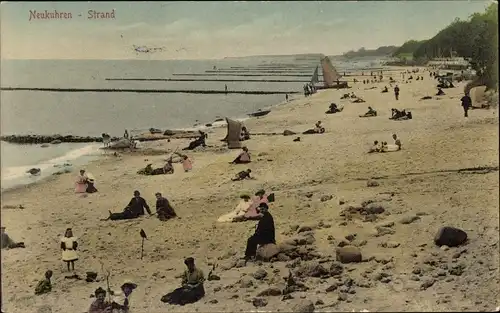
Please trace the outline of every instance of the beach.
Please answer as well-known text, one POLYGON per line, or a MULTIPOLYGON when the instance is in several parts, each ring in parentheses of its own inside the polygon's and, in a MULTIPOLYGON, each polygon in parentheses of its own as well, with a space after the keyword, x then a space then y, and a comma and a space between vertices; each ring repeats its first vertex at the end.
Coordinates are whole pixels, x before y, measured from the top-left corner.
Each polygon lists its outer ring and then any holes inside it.
POLYGON ((369 261, 343 265, 344 271, 340 278, 305 277, 304 282, 310 290, 293 294, 294 299, 284 301, 278 296, 264 297, 268 303, 261 311, 289 311, 297 302, 309 300, 316 304, 316 311, 452 311, 494 310, 499 300, 499 182, 498 171, 458 171, 476 167, 498 167, 498 109, 470 111, 465 119, 460 104, 464 83, 445 91, 447 95, 434 99, 436 81, 423 71, 424 80, 400 84, 400 99, 396 101, 392 92, 380 93, 388 81, 367 85, 357 83, 347 90, 323 90, 307 98, 300 96, 285 104, 273 108, 268 116, 244 121, 251 133, 294 131, 297 135, 254 136, 243 144, 248 147, 253 159, 249 165, 230 165, 239 151, 222 147, 226 128, 209 129, 206 150, 186 153, 194 162, 193 172, 185 173, 177 163, 174 175, 142 176, 135 172, 150 163, 160 167, 173 150, 188 146, 188 140, 154 141, 141 144, 146 152, 121 153, 118 158, 107 152, 84 168, 95 176, 98 193, 83 196, 74 193, 75 172, 51 177, 47 181, 3 193, 2 205, 22 205, 24 209, 2 209, 2 224, 14 240, 26 242, 26 249, 2 250, 2 299, 4 312, 85 312, 93 300, 90 296, 98 286, 107 288, 101 263, 111 271, 110 284, 116 290, 127 277, 139 285, 131 297, 131 312, 255 311, 252 301, 265 288, 284 285, 291 262, 249 263, 244 267, 236 267, 237 259, 242 257, 247 239, 253 233, 256 222, 216 223, 219 216, 233 210, 243 193, 253 194, 260 188, 276 194, 276 201, 269 206, 274 218, 278 243, 295 236, 295 225, 311 227, 324 268, 329 268, 335 257, 335 247, 350 234, 367 243, 358 247, 369 261), (222 279, 205 283, 206 296, 195 304, 173 307, 160 302, 160 298, 180 285, 179 275, 184 269, 183 259, 191 255, 206 275, 216 263, 215 273, 222 279), (99 221, 108 216, 108 211, 120 212, 126 205, 138 189, 154 211, 155 192, 160 192, 170 200, 179 217, 162 223, 154 216, 125 221, 99 221), (61 260, 59 240, 68 226, 79 239, 79 257, 75 270, 82 278, 88 270, 97 272, 102 281, 90 283, 80 280, 65 279, 65 265, 61 260), (340 214, 345 207, 369 200, 381 202, 386 209, 375 221, 345 220, 340 214), (433 237, 441 226, 459 227, 467 232, 469 239, 467 245, 443 250, 433 244, 433 237), (393 153, 366 154, 374 140, 392 142, 391 134, 398 134, 404 149, 393 153), (52 292, 38 297, 33 293, 37 282, 48 269, 54 271, 52 292), (391 107, 413 112, 413 119, 406 121, 389 121, 391 107), (355 283, 349 293, 325 290, 333 284, 351 278, 355 283), (255 180, 229 181, 236 173, 251 168, 255 180), (300 135, 318 121, 327 129, 324 134, 300 135), (374 236, 375 226, 391 223, 392 234, 374 236), (365 99, 366 103, 351 103, 350 99, 338 100, 347 91, 365 99), (324 114, 331 102, 343 105, 344 111, 331 115, 324 114), (147 233, 144 259, 140 260, 141 228, 147 233), (360 118, 369 105, 378 111, 378 117, 360 118), (265 279, 251 278, 259 268, 268 273, 265 279), (452 269, 459 263, 464 272, 457 275, 452 269), (418 216, 410 223, 401 223, 402 218, 418 216), (146 153, 152 149, 163 150, 162 154, 146 153), (380 272, 390 280, 379 281, 380 272), (432 100, 419 100, 425 96, 434 96, 432 100), (422 288, 423 282, 431 282, 430 286, 422 288), (378 186, 366 186, 375 180, 378 186))

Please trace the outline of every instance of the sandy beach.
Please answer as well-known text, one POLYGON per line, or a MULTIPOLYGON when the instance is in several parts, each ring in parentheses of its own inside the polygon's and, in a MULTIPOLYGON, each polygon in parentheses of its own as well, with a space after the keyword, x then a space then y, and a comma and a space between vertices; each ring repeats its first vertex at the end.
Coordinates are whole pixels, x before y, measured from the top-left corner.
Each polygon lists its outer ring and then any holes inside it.
POLYGON ((118 158, 108 153, 85 168, 96 177, 98 193, 83 197, 74 193, 76 173, 62 174, 43 183, 3 193, 2 205, 24 205, 24 210, 2 209, 2 223, 13 240, 26 242, 26 249, 2 250, 2 299, 4 312, 86 312, 92 300, 90 296, 98 286, 106 288, 106 281, 88 283, 83 280, 64 279, 66 266, 61 260, 59 240, 68 226, 79 239, 79 258, 75 271, 84 279, 86 271, 96 271, 103 280, 102 264, 111 271, 110 284, 116 290, 127 277, 139 285, 131 297, 131 312, 230 312, 256 310, 251 301, 262 291, 272 286, 282 288, 289 269, 296 270, 309 262, 320 262, 327 270, 335 258, 335 248, 352 233, 367 262, 344 265, 341 277, 304 277, 303 281, 310 289, 306 292, 295 292, 292 299, 283 301, 281 296, 264 296, 268 304, 258 309, 268 311, 290 311, 296 303, 307 299, 316 304, 316 311, 452 311, 493 311, 499 304, 499 170, 488 172, 457 172, 461 169, 498 165, 498 109, 469 111, 469 118, 464 118, 460 101, 465 83, 459 83, 436 100, 436 82, 426 70, 423 81, 399 82, 401 97, 397 102, 392 92, 380 93, 388 81, 367 85, 357 83, 349 90, 323 90, 307 98, 298 96, 288 103, 275 107, 266 117, 244 121, 251 133, 294 131, 300 134, 321 120, 327 132, 321 135, 255 136, 245 142, 254 160, 248 165, 227 164, 239 153, 223 147, 224 128, 211 130, 205 151, 187 152, 194 162, 194 171, 185 174, 178 163, 174 175, 142 176, 135 173, 149 163, 161 166, 170 151, 187 146, 188 140, 145 142, 144 148, 164 150, 164 154, 124 153, 118 158), (236 267, 237 259, 243 256, 246 240, 253 232, 256 222, 217 223, 217 218, 235 208, 242 193, 254 194, 260 188, 276 194, 276 201, 269 206, 274 217, 278 243, 296 235, 296 225, 312 228, 319 259, 300 262, 249 263, 244 267, 236 267), (159 298, 181 285, 178 276, 184 269, 183 258, 193 256, 198 266, 207 274, 214 263, 219 264, 215 272, 222 280, 205 282, 206 296, 197 303, 181 307, 163 304, 159 298), (100 221, 108 216, 108 210, 119 212, 126 206, 134 190, 139 190, 154 211, 155 192, 160 192, 170 200, 180 218, 162 223, 155 216, 126 221, 100 221), (441 226, 454 226, 466 231, 470 241, 459 248, 441 249, 433 244, 434 235, 441 226), (356 218, 346 220, 340 213, 346 206, 359 204, 367 200, 379 201, 386 210, 371 222, 356 218), (403 150, 392 153, 366 153, 374 140, 391 142, 393 132, 402 140, 403 150), (34 287, 48 269, 54 272, 52 293, 34 296, 34 287), (392 107, 413 112, 413 120, 389 121, 392 107), (351 278, 355 282, 348 293, 325 290, 331 285, 351 278), (235 173, 249 167, 256 179, 230 183, 235 173), (393 232, 383 236, 375 236, 375 225, 391 223, 393 232), (141 240, 139 234, 141 227, 148 234, 144 260, 140 259, 141 240), (344 105, 343 112, 330 115, 324 114, 331 102, 344 105), (350 99, 340 100, 341 94, 353 92, 367 103, 351 103, 350 99), (378 117, 360 118, 369 105, 378 111, 378 117), (264 279, 251 278, 259 268, 268 274, 264 279), (410 216, 419 216, 410 223, 400 222, 410 216), (464 271, 458 274, 452 271, 457 263, 464 271), (376 181, 378 186, 368 188, 367 181, 376 181), (432 100, 419 100, 425 96, 433 96, 432 100), (391 278, 381 282, 380 275, 391 278), (432 286, 421 288, 426 281, 432 286), (292 142, 298 136, 301 142, 292 142))

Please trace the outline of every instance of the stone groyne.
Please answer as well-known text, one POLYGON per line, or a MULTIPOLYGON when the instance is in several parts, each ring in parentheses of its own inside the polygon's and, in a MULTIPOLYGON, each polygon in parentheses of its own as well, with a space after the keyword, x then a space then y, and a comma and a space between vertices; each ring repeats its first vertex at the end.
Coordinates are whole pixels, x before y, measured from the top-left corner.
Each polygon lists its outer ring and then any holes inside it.
MULTIPOLYGON (((61 143, 81 143, 104 142, 102 137, 67 135, 61 135, 57 134, 55 135, 12 135, 0 136, 1 141, 18 144, 37 144, 52 143, 56 144, 61 143)), ((188 131, 171 131, 169 130, 164 132, 164 134, 143 134, 133 137, 134 140, 143 141, 150 141, 172 139, 190 139, 199 137, 199 133, 188 131)), ((121 139, 117 137, 112 137, 111 142, 121 139)))

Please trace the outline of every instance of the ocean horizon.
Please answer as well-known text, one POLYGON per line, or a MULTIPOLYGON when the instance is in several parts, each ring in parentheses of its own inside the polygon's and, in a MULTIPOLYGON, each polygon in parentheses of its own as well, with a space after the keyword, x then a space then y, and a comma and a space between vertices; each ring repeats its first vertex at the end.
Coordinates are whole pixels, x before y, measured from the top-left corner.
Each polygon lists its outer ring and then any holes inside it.
MULTIPOLYGON (((73 93, 69 92, 11 91, 2 90, 0 94, 1 104, 1 135, 22 134, 99 136, 103 133, 108 133, 112 136, 121 136, 126 128, 131 133, 144 131, 152 127, 162 129, 192 129, 196 123, 203 125, 209 123, 220 117, 245 118, 249 113, 276 105, 286 100, 284 95, 200 94, 188 94, 174 93, 170 94, 99 92, 73 93)), ((173 76, 177 73, 203 73, 207 70, 226 68, 233 66, 249 67, 265 63, 302 63, 289 57, 251 57, 213 60, 2 60, 1 73, 1 87, 44 88, 88 88, 103 89, 108 88, 202 90, 224 90, 226 84, 230 90, 302 91, 303 82, 242 82, 245 77, 221 76, 206 78, 230 79, 235 81, 229 82, 191 81, 174 82, 170 81, 111 81, 105 79, 136 78, 188 78, 188 76, 173 76)), ((74 165, 83 165, 98 154, 99 144, 63 144, 42 148, 38 145, 19 145, 1 142, 2 170, 2 190, 41 179, 30 177, 26 170, 33 167, 43 168, 47 174, 55 171, 57 164, 68 162, 74 165)), ((333 59, 333 63, 339 71, 353 70, 382 64, 379 59, 371 58, 347 63, 333 59)), ((252 79, 308 80, 307 77, 293 77, 267 76, 263 75, 252 79)), ((315 66, 311 64, 311 77, 315 66)))

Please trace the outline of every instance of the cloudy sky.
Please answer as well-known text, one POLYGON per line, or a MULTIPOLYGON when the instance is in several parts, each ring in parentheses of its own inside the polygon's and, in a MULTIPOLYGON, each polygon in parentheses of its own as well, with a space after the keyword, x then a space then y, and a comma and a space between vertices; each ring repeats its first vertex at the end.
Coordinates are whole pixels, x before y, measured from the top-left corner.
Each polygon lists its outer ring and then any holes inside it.
POLYGON ((409 39, 423 39, 431 37, 457 17, 464 18, 475 12, 481 12, 491 1, 452 1, 326 2, 241 2, 86 2, 81 3, 33 2, 1 2, 1 57, 7 59, 130 59, 137 58, 133 45, 156 47, 165 47, 165 51, 154 53, 151 57, 157 59, 204 59, 267 54, 321 53, 331 55, 362 47, 373 48, 383 45, 399 45, 409 39), (39 13, 59 11, 71 13, 72 18, 59 20, 39 19, 30 19, 30 11, 39 13), (115 19, 94 20, 88 18, 88 10, 108 12, 115 9, 115 19))

